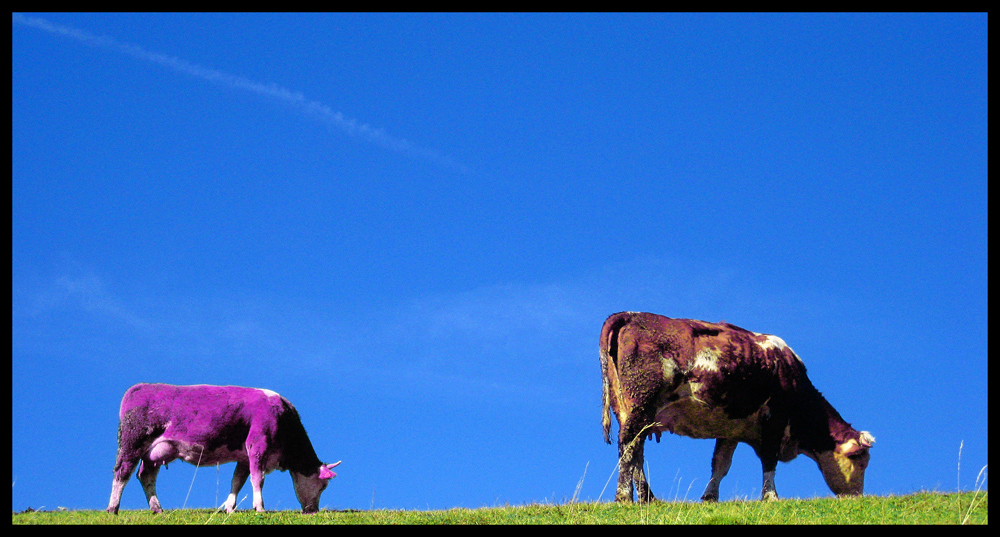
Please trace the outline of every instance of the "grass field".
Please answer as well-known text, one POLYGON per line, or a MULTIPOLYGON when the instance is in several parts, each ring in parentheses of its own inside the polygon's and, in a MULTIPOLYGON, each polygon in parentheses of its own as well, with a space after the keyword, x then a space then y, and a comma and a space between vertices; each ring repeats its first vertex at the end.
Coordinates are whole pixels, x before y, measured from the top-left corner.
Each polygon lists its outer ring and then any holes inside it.
POLYGON ((375 510, 323 511, 313 515, 303 515, 295 510, 261 513, 242 511, 229 515, 205 509, 169 510, 157 515, 144 511, 123 511, 116 517, 101 511, 37 511, 12 514, 12 524, 988 524, 988 492, 949 494, 926 492, 900 496, 848 498, 843 499, 827 498, 804 500, 792 499, 773 502, 735 501, 710 504, 679 502, 656 502, 650 506, 601 503, 540 504, 472 509, 461 508, 431 511, 375 510))

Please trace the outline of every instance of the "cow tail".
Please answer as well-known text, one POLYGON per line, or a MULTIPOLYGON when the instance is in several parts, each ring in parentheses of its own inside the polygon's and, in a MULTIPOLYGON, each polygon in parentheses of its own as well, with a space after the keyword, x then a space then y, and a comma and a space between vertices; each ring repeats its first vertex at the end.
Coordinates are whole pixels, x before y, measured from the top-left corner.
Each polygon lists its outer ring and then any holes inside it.
POLYGON ((605 442, 611 444, 610 434, 612 406, 611 402, 612 390, 618 389, 618 382, 612 383, 612 375, 617 381, 618 337, 620 329, 629 321, 631 316, 627 313, 619 313, 611 316, 605 321, 600 338, 600 359, 602 371, 602 399, 603 403, 602 422, 605 442))
POLYGON ((602 384, 603 388, 602 399, 603 403, 602 422, 604 438, 606 443, 611 444, 610 434, 611 422, 611 416, 609 386, 609 379, 608 375, 609 359, 608 353, 603 344, 600 350, 600 357, 602 369, 602 384))

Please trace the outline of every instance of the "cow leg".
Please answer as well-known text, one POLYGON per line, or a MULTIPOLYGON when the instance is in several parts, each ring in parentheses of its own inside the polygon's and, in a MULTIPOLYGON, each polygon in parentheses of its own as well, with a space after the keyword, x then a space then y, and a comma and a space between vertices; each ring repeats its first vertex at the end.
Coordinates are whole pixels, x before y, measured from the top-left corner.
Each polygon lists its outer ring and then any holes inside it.
POLYGON ((254 509, 258 512, 265 512, 262 495, 262 490, 264 483, 264 472, 260 470, 255 470, 251 467, 250 476, 251 485, 253 490, 253 503, 254 509))
POLYGON ((148 448, 152 439, 149 433, 150 427, 147 422, 136 417, 136 411, 132 411, 121 417, 118 429, 118 447, 113 474, 112 490, 107 512, 116 515, 119 511, 121 496, 124 488, 148 448))
POLYGON ((619 502, 633 502, 633 452, 631 448, 627 449, 628 442, 620 439, 619 442, 619 472, 617 488, 615 500, 619 502))
MULTIPOLYGON (((265 512, 263 501, 262 492, 265 476, 267 472, 265 466, 267 447, 266 442, 259 440, 255 443, 248 442, 247 447, 248 460, 251 484, 253 492, 253 503, 254 509, 258 512, 265 512)), ((254 436, 253 430, 249 436, 254 436)))
POLYGON ((616 501, 623 502, 633 502, 633 484, 640 503, 652 501, 654 497, 650 489, 643 470, 645 431, 631 423, 620 429, 619 440, 619 477, 616 495, 616 501))
POLYGON ((145 493, 150 509, 154 513, 161 513, 162 509, 156 495, 155 484, 160 466, 144 458, 139 465, 137 477, 141 484, 145 493))
POLYGON ((731 466, 733 455, 739 441, 723 439, 717 439, 712 460, 712 475, 701 499, 705 502, 714 502, 718 501, 719 495, 719 489, 721 481, 727 474, 731 466))
POLYGON ((633 492, 632 468, 631 463, 631 454, 627 458, 624 450, 624 446, 619 444, 619 473, 615 500, 618 502, 628 502, 630 503, 634 501, 633 492), (626 459, 629 459, 628 466, 626 466, 626 459))
POLYGON ((633 480, 635 484, 637 500, 640 503, 647 503, 655 500, 647 481, 644 471, 644 438, 640 438, 636 444, 634 455, 633 475, 633 480))
POLYGON ((177 449, 170 440, 158 440, 152 445, 148 454, 141 459, 137 476, 146 495, 152 513, 161 513, 162 509, 156 494, 155 484, 160 467, 176 459, 178 455, 177 449))
POLYGON ((238 461, 232 478, 231 491, 224 505, 226 512, 231 513, 236 510, 238 492, 241 490, 250 474, 249 464, 246 462, 238 461))
POLYGON ((775 485, 775 473, 781 450, 781 442, 785 428, 780 426, 782 420, 773 420, 764 424, 761 444, 755 450, 761 462, 763 478, 761 492, 761 501, 778 500, 775 485))
POLYGON ((132 459, 122 454, 124 453, 120 448, 117 458, 113 474, 113 481, 110 499, 107 509, 107 513, 118 514, 122 492, 137 464, 139 460, 139 456, 132 459))
POLYGON ((762 458, 763 479, 761 501, 776 500, 778 499, 774 482, 777 463, 777 459, 767 458, 762 458))

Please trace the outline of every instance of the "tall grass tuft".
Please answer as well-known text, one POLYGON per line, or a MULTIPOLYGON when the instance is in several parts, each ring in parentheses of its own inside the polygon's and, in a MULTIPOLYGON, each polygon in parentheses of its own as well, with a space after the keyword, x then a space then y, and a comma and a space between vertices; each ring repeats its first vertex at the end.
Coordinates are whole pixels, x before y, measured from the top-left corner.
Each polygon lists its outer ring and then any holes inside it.
POLYGON ((586 476, 587 470, 589 467, 589 460, 585 466, 584 472, 577 485, 570 503, 576 503, 585 478, 586 476))
MULTIPOLYGON (((959 523, 963 525, 966 524, 975 509, 981 488, 985 485, 987 477, 987 472, 988 465, 984 465, 980 470, 976 479, 974 492, 968 507, 963 517, 961 504, 962 494, 956 494, 956 500, 958 503, 958 509, 959 523)), ((961 456, 964 445, 964 439, 960 443, 957 467, 957 491, 961 493, 961 456)), ((986 499, 984 494, 983 499, 986 499)))

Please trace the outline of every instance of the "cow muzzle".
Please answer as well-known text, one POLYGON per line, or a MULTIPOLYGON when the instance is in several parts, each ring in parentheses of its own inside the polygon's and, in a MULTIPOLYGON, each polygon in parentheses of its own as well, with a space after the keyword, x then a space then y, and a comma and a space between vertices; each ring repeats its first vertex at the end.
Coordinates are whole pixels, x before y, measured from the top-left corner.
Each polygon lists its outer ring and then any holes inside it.
POLYGON ((865 473, 870 459, 869 449, 874 443, 874 437, 865 431, 857 441, 852 439, 839 445, 832 451, 824 452, 816 454, 816 460, 830 489, 839 496, 858 496, 863 494, 865 473))

